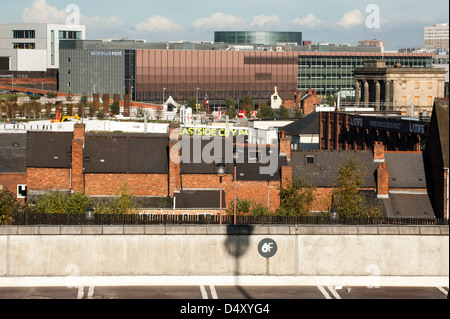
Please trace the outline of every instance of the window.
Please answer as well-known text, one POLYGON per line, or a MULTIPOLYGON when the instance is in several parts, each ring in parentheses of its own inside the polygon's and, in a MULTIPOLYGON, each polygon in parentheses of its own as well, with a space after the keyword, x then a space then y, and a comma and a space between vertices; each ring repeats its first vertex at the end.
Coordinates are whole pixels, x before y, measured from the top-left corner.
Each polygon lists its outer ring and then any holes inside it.
POLYGON ((79 31, 59 31, 59 39, 81 39, 81 32, 79 31))
POLYGON ((401 99, 401 104, 402 106, 406 106, 406 96, 402 96, 401 99))
POLYGON ((306 164, 315 164, 315 156, 306 156, 306 164))
POLYGON ((403 89, 406 89, 407 84, 405 80, 404 83, 403 81, 401 85, 403 89))
POLYGON ((432 96, 428 96, 427 99, 427 106, 432 106, 432 96))
POLYGON ((420 87, 420 83, 419 82, 415 82, 415 89, 419 89, 420 87))
POLYGON ((417 106, 419 105, 419 96, 414 96, 414 105, 417 106))
POLYGON ((13 48, 16 49, 35 49, 35 43, 13 43, 13 48))
POLYGON ((433 88, 432 82, 428 82, 428 89, 432 89, 432 86, 433 88))
POLYGON ((18 39, 34 39, 35 37, 35 30, 13 30, 13 38, 18 39))

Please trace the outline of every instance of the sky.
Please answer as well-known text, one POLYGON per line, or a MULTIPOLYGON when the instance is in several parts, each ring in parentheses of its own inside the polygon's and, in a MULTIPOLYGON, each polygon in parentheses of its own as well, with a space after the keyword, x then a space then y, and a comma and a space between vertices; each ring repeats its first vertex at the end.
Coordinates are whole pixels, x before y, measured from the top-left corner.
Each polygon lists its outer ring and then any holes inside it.
POLYGON ((214 31, 241 31, 245 30, 266 31, 302 31, 304 41, 331 43, 348 43, 356 46, 358 41, 376 38, 385 41, 387 50, 395 50, 405 47, 418 47, 423 45, 424 27, 435 24, 449 22, 449 4, 447 0, 368 0, 350 0, 344 1, 318 0, 310 1, 288 0, 189 0, 160 0, 156 1, 128 0, 17 0, 2 2, 0 6, 0 23, 63 23, 74 21, 74 7, 79 9, 80 23, 86 25, 88 39, 144 39, 150 42, 156 42, 177 40, 194 41, 214 41, 214 31))

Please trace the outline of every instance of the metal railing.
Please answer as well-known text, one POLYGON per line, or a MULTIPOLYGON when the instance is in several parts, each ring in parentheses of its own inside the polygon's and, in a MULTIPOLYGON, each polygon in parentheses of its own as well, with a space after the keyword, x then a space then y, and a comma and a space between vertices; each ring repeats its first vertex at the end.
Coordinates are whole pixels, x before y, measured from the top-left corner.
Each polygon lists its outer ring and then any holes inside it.
MULTIPOLYGON (((144 225, 217 225, 221 223, 225 225, 230 225, 234 224, 234 216, 228 215, 219 216, 195 215, 186 216, 180 215, 163 215, 131 214, 122 215, 118 214, 94 214, 93 218, 88 218, 86 214, 54 214, 32 213, 13 213, 11 225, 23 225, 21 226, 44 225, 73 226, 78 225, 144 225)), ((448 220, 444 219, 428 218, 349 218, 342 217, 335 220, 329 216, 248 216, 240 215, 236 217, 236 224, 241 225, 347 225, 448 225, 448 220)))

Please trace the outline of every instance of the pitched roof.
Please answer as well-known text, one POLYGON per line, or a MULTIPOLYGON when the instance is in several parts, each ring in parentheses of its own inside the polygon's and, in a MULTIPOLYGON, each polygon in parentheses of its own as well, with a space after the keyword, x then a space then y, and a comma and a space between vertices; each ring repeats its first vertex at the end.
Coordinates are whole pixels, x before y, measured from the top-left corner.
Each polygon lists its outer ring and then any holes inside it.
POLYGON ((389 188, 426 188, 431 186, 430 171, 429 156, 425 153, 409 153, 397 152, 393 153, 389 152, 385 153, 386 167, 388 169, 389 179, 389 188))
POLYGON ((391 218, 435 218, 432 200, 429 194, 423 193, 399 193, 389 192, 389 198, 382 200, 386 217, 391 218))
POLYGON ((319 134, 319 112, 313 112, 305 117, 279 129, 290 135, 314 134, 319 134))
POLYGON ((12 134, 8 133, 6 134, 0 134, 0 173, 4 172, 13 173, 26 172, 26 156, 27 134, 12 134))
POLYGON ((363 171, 367 172, 364 178, 364 183, 362 187, 372 188, 376 187, 375 173, 380 163, 374 163, 373 155, 373 151, 338 151, 324 150, 320 151, 304 150, 291 152, 291 162, 293 178, 298 178, 303 177, 314 186, 319 187, 331 187, 336 184, 336 179, 340 166, 350 158, 356 158, 360 164, 363 171), (314 163, 308 163, 307 158, 314 160, 314 163))
POLYGON ((445 168, 449 168, 449 99, 436 99, 435 103, 434 112, 436 114, 438 125, 439 135, 442 152, 443 159, 443 163, 445 168))
MULTIPOLYGON (((182 190, 181 192, 175 193, 176 201, 175 203, 176 209, 220 209, 220 190, 182 190)), ((226 205, 226 195, 224 190, 222 190, 222 207, 225 212, 226 205)))
POLYGON ((71 145, 73 137, 73 132, 27 132, 27 167, 61 168, 71 168, 71 145))
POLYGON ((86 173, 125 173, 168 174, 168 135, 162 134, 157 136, 145 134, 86 134, 84 166, 86 173))

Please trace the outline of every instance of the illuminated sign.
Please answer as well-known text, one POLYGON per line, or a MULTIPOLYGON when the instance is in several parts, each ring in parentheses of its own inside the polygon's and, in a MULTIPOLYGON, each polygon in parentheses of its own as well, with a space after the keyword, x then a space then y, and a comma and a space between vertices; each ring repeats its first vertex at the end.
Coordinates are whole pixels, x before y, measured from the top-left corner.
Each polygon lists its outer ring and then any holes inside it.
POLYGON ((224 137, 237 136, 248 136, 248 129, 237 129, 229 128, 228 131, 228 135, 227 133, 227 129, 223 128, 205 128, 187 127, 183 127, 185 128, 181 128, 181 135, 184 136, 220 136, 224 137))

